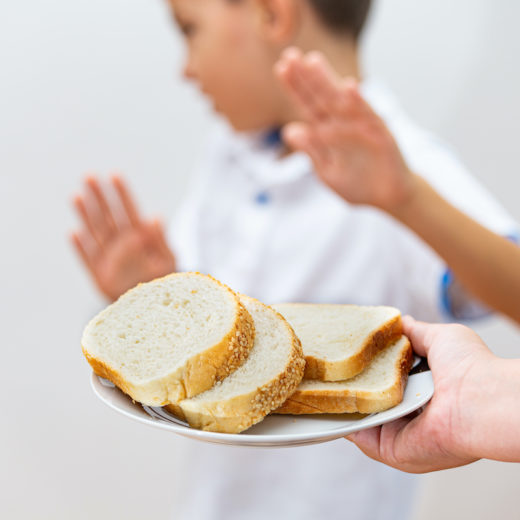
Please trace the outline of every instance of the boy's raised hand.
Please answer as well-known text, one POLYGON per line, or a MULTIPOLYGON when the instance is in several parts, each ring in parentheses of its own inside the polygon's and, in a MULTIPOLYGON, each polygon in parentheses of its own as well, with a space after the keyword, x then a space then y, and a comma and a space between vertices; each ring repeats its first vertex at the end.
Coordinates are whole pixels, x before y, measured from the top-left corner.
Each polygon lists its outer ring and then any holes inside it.
POLYGON ((112 176, 110 185, 111 198, 96 177, 87 177, 84 193, 74 198, 74 206, 82 222, 81 229, 71 235, 72 242, 99 289, 108 299, 113 300, 140 282, 146 282, 175 271, 175 259, 166 242, 164 232, 159 221, 142 219, 126 185, 119 176, 112 176))
POLYGON ((291 148, 305 152, 310 156, 321 179, 347 201, 356 204, 368 204, 390 212, 410 199, 414 191, 415 176, 409 170, 390 132, 380 118, 360 95, 355 79, 340 79, 320 53, 314 51, 305 56, 295 47, 285 51, 275 67, 275 72, 300 111, 304 121, 291 123, 284 128, 284 138, 291 148))

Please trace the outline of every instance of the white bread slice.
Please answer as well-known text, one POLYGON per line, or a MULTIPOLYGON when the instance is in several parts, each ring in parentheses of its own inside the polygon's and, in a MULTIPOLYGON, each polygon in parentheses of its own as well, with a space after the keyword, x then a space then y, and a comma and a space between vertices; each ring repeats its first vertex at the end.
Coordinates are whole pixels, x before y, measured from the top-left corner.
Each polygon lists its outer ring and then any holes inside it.
POLYGON ((208 391, 193 398, 181 402, 179 406, 166 406, 169 410, 186 420, 192 427, 209 431, 231 433, 239 433, 259 422, 272 411, 279 407, 296 388, 302 379, 305 363, 300 343, 289 324, 271 308, 250 297, 240 296, 241 301, 254 319, 256 333, 254 345, 245 363, 231 375, 208 391))
POLYGON ((379 352, 402 335, 402 325, 400 311, 392 307, 378 307, 324 304, 278 304, 272 306, 286 318, 301 341, 306 361, 306 366, 304 378, 325 381, 340 381, 350 379, 363 371, 374 357, 379 352))
POLYGON ((380 412, 397 405, 402 401, 408 375, 413 363, 412 349, 408 338, 402 336, 399 340, 378 354, 366 370, 357 376, 347 381, 337 382, 327 382, 304 380, 291 396, 275 413, 297 415, 301 414, 342 413, 361 413, 366 414, 380 412))
POLYGON ((135 400, 147 405, 160 406, 171 402, 175 403, 203 392, 238 368, 246 358, 254 342, 254 325, 251 317, 232 290, 211 277, 197 273, 177 273, 138 286, 130 290, 90 321, 83 334, 82 343, 83 352, 97 375, 108 379, 135 400))

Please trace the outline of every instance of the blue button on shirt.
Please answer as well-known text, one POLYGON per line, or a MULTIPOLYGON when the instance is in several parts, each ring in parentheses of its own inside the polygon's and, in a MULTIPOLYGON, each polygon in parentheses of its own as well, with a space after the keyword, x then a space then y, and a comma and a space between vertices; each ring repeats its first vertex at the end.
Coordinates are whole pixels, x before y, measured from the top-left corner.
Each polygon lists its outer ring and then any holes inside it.
POLYGON ((271 197, 269 193, 265 191, 262 191, 255 196, 255 203, 259 205, 268 205, 271 201, 271 197))

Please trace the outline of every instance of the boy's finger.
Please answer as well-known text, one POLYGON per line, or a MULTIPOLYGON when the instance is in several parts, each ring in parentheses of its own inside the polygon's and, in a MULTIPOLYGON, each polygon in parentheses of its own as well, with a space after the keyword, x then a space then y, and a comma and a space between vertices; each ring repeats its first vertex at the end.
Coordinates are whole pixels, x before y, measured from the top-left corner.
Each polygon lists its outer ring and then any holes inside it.
POLYGON ((299 151, 307 152, 310 145, 320 150, 320 155, 326 153, 326 146, 319 139, 313 128, 308 123, 288 123, 282 130, 282 136, 285 142, 292 148, 299 151))
POLYGON ((286 56, 279 62, 275 68, 277 75, 299 110, 302 112, 302 116, 307 120, 312 121, 323 117, 323 113, 318 110, 314 101, 311 89, 306 84, 305 77, 301 76, 302 62, 301 56, 293 55, 288 51, 286 56))
POLYGON ((328 145, 337 149, 338 153, 343 153, 351 146, 359 147, 359 139, 362 134, 360 125, 352 121, 332 121, 319 125, 315 125, 315 131, 321 140, 328 145))
POLYGON ((78 233, 73 233, 70 235, 70 239, 74 247, 85 265, 92 275, 95 272, 93 260, 91 256, 88 252, 83 243, 78 233))
POLYGON ((314 132, 311 132, 308 137, 307 152, 314 164, 316 171, 321 177, 332 160, 331 155, 328 148, 318 137, 314 132))
POLYGON ((166 241, 165 231, 161 222, 158 218, 153 221, 153 227, 156 239, 156 242, 162 254, 167 257, 173 255, 166 241))
POLYGON ((301 123, 292 123, 283 128, 283 137, 289 146, 295 150, 304 152, 309 155, 311 159, 314 163, 318 171, 322 170, 326 163, 328 158, 328 150, 325 145, 318 140, 307 124, 301 123))
POLYGON ((317 119, 317 116, 313 110, 312 100, 309 94, 306 90, 301 88, 301 85, 294 69, 289 69, 284 79, 284 85, 288 93, 291 97, 296 107, 300 112, 303 119, 311 122, 317 119))
POLYGON ((282 128, 282 136, 284 141, 292 148, 299 151, 303 151, 306 146, 307 141, 306 137, 307 133, 307 125, 303 123, 291 123, 282 128))
POLYGON ((303 58, 293 63, 293 87, 298 90, 300 97, 303 101, 308 112, 310 112, 314 120, 319 121, 329 116, 329 102, 315 86, 311 80, 314 75, 314 71, 308 69, 303 58))
POLYGON ((73 204, 84 225, 85 228, 99 247, 102 247, 103 242, 103 238, 96 228, 96 224, 91 214, 87 209, 85 199, 79 195, 74 197, 73 204))
POLYGON ((97 224, 97 227, 105 239, 109 237, 117 231, 117 226, 109 203, 97 178, 89 176, 86 181, 87 186, 92 194, 100 210, 100 218, 97 224))
POLYGON ((313 99, 317 110, 331 115, 334 111, 337 104, 337 99, 340 94, 339 85, 339 79, 336 74, 321 53, 317 52, 310 52, 303 62, 300 74, 303 76, 307 84, 313 95, 313 99))
POLYGON ((119 197, 126 216, 133 227, 137 227, 141 222, 141 220, 137 206, 126 184, 123 180, 119 175, 113 175, 111 179, 113 187, 114 187, 119 197))
POLYGON ((303 53, 298 47, 294 46, 290 46, 283 50, 281 54, 280 60, 283 61, 290 61, 296 59, 300 59, 303 55, 303 53))
POLYGON ((275 63, 274 72, 277 77, 286 88, 290 91, 291 95, 297 95, 297 92, 294 92, 293 84, 294 64, 299 58, 298 50, 294 48, 289 48, 283 52, 279 60, 275 63))
POLYGON ((380 123, 381 119, 377 113, 373 110, 372 106, 368 103, 359 90, 359 83, 354 77, 347 77, 340 82, 338 89, 339 89, 340 95, 336 97, 337 109, 343 117, 360 117, 370 122, 375 121, 380 123))

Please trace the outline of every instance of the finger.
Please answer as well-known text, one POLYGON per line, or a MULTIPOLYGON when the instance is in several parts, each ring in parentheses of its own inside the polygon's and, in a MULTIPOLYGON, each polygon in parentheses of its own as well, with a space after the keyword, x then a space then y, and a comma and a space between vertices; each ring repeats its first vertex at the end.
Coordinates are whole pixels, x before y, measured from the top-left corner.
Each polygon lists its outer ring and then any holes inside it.
POLYGON ((96 219, 93 218, 91 214, 87 209, 86 203, 83 197, 78 195, 73 198, 73 204, 84 225, 85 229, 90 235, 91 238, 101 247, 103 243, 103 239, 102 235, 99 231, 96 226, 96 219))
POLYGON ((294 46, 286 48, 281 54, 280 57, 274 66, 274 70, 275 74, 280 80, 284 79, 292 65, 293 61, 301 59, 302 55, 301 50, 294 46))
POLYGON ((433 325, 428 324, 414 320, 411 316, 405 316, 402 320, 404 333, 411 341, 414 350, 419 356, 427 357, 431 346, 428 337, 431 333, 433 325))
POLYGON ((304 123, 291 123, 282 128, 282 136, 284 140, 292 149, 300 151, 306 151, 306 147, 308 142, 307 135, 308 137, 308 125, 304 123))
POLYGON ((307 124, 301 123, 292 123, 283 128, 283 137, 289 146, 295 150, 301 151, 309 155, 315 166, 318 171, 325 167, 329 159, 329 153, 327 147, 317 137, 307 124))
POLYGON ((91 255, 83 243, 83 241, 78 233, 71 233, 70 239, 75 249, 79 255, 87 269, 93 274, 95 269, 94 268, 94 264, 93 259, 91 255))
POLYGON ((462 456, 451 452, 444 443, 442 439, 433 440, 433 429, 427 426, 431 419, 426 418, 427 412, 411 420, 406 417, 384 425, 378 429, 366 430, 349 437, 363 452, 373 459, 403 471, 414 473, 422 473, 462 466, 477 460, 470 456, 462 456))
POLYGON ((155 219, 153 222, 153 228, 157 245, 159 249, 163 256, 168 257, 172 257, 173 259, 173 254, 166 241, 166 236, 163 225, 159 219, 155 219))
POLYGON ((365 130, 361 125, 350 120, 336 120, 332 119, 329 121, 314 125, 313 129, 320 140, 336 150, 339 154, 343 154, 352 148, 356 152, 359 148, 359 140, 364 141, 365 135, 365 130))
POLYGON ((117 231, 117 227, 110 205, 110 203, 106 197, 104 192, 97 178, 91 176, 86 179, 86 184, 93 196, 100 210, 99 217, 97 224, 97 228, 103 235, 105 239, 109 237, 117 231))
POLYGON ((410 426, 419 418, 408 417, 404 417, 397 420, 375 428, 360 431, 348 438, 355 443, 361 451, 371 458, 385 464, 404 471, 419 472, 422 470, 425 455, 424 451, 424 441, 418 445, 418 440, 414 432, 410 432, 410 426))
POLYGON ((449 432, 445 429, 440 436, 434 433, 436 426, 432 423, 436 422, 431 413, 431 403, 424 408, 424 414, 421 409, 411 415, 383 425, 381 435, 380 453, 383 460, 394 467, 407 471, 417 473, 450 467, 457 464, 454 457, 450 455, 445 439, 449 437, 449 432))
POLYGON ((347 77, 340 82, 340 86, 338 87, 339 93, 335 98, 336 105, 331 113, 336 119, 337 123, 342 123, 351 122, 359 125, 360 128, 371 129, 372 133, 375 129, 379 132, 384 131, 388 132, 387 128, 384 122, 362 95, 359 88, 359 83, 357 79, 352 77, 347 77))
POLYGON ((329 115, 335 112, 338 105, 338 99, 342 93, 339 87, 339 78, 328 62, 320 52, 311 52, 306 56, 300 69, 300 75, 301 75, 312 94, 312 100, 315 105, 315 111, 325 113, 329 115))
POLYGON ((277 77, 282 84, 288 91, 290 95, 296 98, 296 101, 299 101, 299 94, 298 89, 295 89, 293 85, 293 78, 295 70, 295 65, 301 58, 302 54, 300 50, 294 47, 290 47, 283 52, 279 60, 275 63, 274 72, 277 77))
POLYGON ((313 120, 323 120, 329 117, 329 113, 330 99, 321 92, 317 91, 313 82, 315 79, 315 71, 309 68, 305 57, 294 61, 293 65, 292 80, 293 88, 297 89, 308 113, 310 113, 313 120))
POLYGON ((125 213, 125 216, 133 227, 139 226, 141 222, 139 212, 132 196, 126 184, 119 175, 113 175, 111 181, 118 195, 125 213))
POLYGON ((317 107, 313 97, 312 89, 307 85, 305 77, 306 74, 303 67, 303 58, 302 53, 298 49, 290 48, 284 52, 280 61, 275 67, 275 71, 293 101, 306 119, 311 121, 323 117, 323 113, 317 107))
POLYGON ((350 76, 340 80, 338 87, 339 95, 335 97, 336 105, 335 109, 343 116, 353 117, 356 115, 376 115, 359 91, 359 81, 355 78, 350 76))
POLYGON ((357 432, 348 436, 347 439, 356 444, 359 449, 368 456, 373 459, 382 462, 379 451, 380 444, 381 426, 371 428, 357 432))

